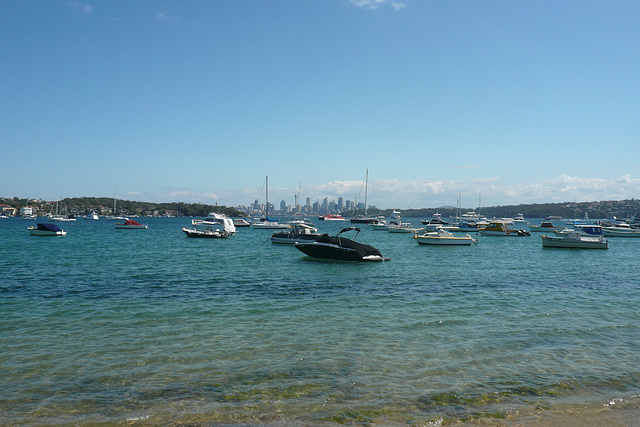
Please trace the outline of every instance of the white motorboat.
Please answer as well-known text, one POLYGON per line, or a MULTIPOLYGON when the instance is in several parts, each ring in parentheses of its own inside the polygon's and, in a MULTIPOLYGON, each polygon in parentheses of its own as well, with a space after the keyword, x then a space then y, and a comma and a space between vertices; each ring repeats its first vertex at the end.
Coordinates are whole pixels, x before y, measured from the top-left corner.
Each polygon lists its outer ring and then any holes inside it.
POLYGON ((292 224, 288 230, 274 233, 271 237, 272 243, 289 244, 294 244, 300 242, 305 242, 318 240, 321 236, 315 227, 302 223, 295 223, 297 224, 292 224))
POLYGON ((226 238, 232 235, 223 229, 214 229, 212 225, 206 225, 199 228, 195 228, 189 229, 183 226, 182 230, 188 237, 203 238, 226 238))
POLYGON ((61 229, 54 224, 48 223, 39 223, 35 226, 29 227, 28 230, 31 235, 44 236, 63 236, 67 234, 67 232, 61 229))
POLYGON ((513 223, 524 224, 528 224, 528 221, 525 219, 523 214, 522 213, 518 213, 515 217, 512 218, 513 223))
POLYGON ((251 223, 246 220, 242 218, 233 218, 233 223, 236 228, 246 228, 251 226, 251 223))
POLYGON ((99 220, 99 216, 94 212, 91 212, 83 217, 84 219, 93 220, 99 220))
POLYGON ((115 229, 148 229, 148 225, 145 225, 141 224, 134 220, 129 219, 122 223, 116 223, 115 225, 115 229))
POLYGON ((57 215, 53 215, 48 218, 50 221, 57 222, 72 222, 76 221, 76 218, 71 216, 57 215))
POLYGON ((559 234, 552 236, 542 235, 542 247, 565 248, 598 249, 608 249, 608 241, 602 236, 588 236, 583 234, 577 230, 569 230, 565 233, 559 234))
POLYGON ((472 245, 477 243, 477 239, 475 239, 468 234, 464 236, 457 236, 441 227, 433 232, 428 232, 421 235, 415 235, 414 237, 418 244, 427 245, 472 245))
POLYGON ((234 223, 234 220, 221 213, 211 212, 205 219, 192 219, 192 223, 196 228, 196 230, 205 231, 211 230, 220 233, 225 233, 232 236, 236 231, 236 227, 234 223))
POLYGON ((609 237, 640 237, 640 229, 636 228, 632 228, 629 224, 625 223, 620 223, 610 226, 602 227, 602 235, 609 237))
POLYGON ((562 235, 567 234, 573 231, 577 231, 580 234, 586 236, 603 236, 603 230, 602 226, 594 224, 574 224, 572 228, 566 228, 562 230, 554 230, 555 235, 562 235))
POLYGON ((421 220, 422 224, 427 225, 432 225, 437 226, 448 225, 448 222, 442 220, 442 215, 439 213, 434 213, 431 219, 427 220, 421 220))
POLYGON ((251 228, 262 229, 285 229, 289 228, 289 225, 279 223, 276 221, 264 219, 258 222, 254 222, 251 226, 253 227, 251 228))
POLYGON ((388 227, 388 232, 391 233, 415 233, 421 230, 422 229, 417 228, 413 228, 410 223, 404 223, 400 225, 393 225, 388 227))
MULTIPOLYGON (((388 231, 390 226, 402 226, 403 224, 401 220, 401 213, 397 210, 393 210, 392 212, 386 220, 381 220, 377 223, 370 223, 372 230, 379 230, 388 231)), ((405 222, 405 226, 409 226, 411 225, 405 222)))

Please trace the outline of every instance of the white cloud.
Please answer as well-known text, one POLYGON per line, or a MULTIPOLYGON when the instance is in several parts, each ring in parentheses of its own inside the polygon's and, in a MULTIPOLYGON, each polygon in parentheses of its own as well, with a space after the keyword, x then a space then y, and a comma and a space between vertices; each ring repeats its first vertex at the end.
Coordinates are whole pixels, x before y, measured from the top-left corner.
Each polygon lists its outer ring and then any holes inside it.
POLYGON ((159 21, 166 21, 181 22, 180 18, 179 17, 170 15, 166 12, 158 12, 156 13, 156 17, 155 19, 159 21))
POLYGON ((78 11, 82 12, 86 14, 90 14, 94 11, 92 5, 86 4, 84 4, 80 2, 69 2, 68 4, 74 9, 78 11))
POLYGON ((394 10, 398 10, 404 8, 406 5, 403 3, 395 1, 383 0, 347 0, 347 3, 360 8, 369 10, 373 10, 383 5, 390 4, 394 10))
MULTIPOLYGON (((377 180, 369 181, 367 203, 382 208, 436 208, 442 206, 455 206, 461 196, 463 208, 473 208, 479 206, 513 205, 531 203, 554 203, 579 201, 621 200, 640 197, 640 180, 627 175, 609 179, 605 178, 582 178, 563 174, 540 182, 514 185, 507 179, 499 177, 489 177, 466 181, 441 180, 437 181, 417 180, 404 181, 397 179, 377 180)), ((186 188, 166 188, 154 193, 143 193, 136 197, 140 200, 158 202, 176 202, 214 204, 218 203, 229 206, 248 205, 257 199, 264 204, 264 189, 256 188, 232 189, 223 189, 215 188, 210 191, 196 191, 186 188)), ((300 203, 304 204, 308 196, 312 203, 328 197, 329 201, 337 201, 338 197, 353 201, 357 198, 359 202, 364 202, 364 186, 362 181, 332 181, 324 184, 303 186, 300 192, 300 203)), ((284 199, 288 205, 294 205, 294 195, 298 193, 298 187, 269 189, 269 201, 277 205, 284 199)))

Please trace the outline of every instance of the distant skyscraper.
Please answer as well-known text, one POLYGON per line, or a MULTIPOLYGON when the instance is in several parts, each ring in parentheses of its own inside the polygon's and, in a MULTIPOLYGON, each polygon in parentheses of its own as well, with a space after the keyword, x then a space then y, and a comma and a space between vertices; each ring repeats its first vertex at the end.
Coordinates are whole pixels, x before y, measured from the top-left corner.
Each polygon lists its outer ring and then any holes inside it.
POLYGON ((338 200, 338 209, 342 212, 344 208, 344 202, 343 197, 339 197, 338 200))

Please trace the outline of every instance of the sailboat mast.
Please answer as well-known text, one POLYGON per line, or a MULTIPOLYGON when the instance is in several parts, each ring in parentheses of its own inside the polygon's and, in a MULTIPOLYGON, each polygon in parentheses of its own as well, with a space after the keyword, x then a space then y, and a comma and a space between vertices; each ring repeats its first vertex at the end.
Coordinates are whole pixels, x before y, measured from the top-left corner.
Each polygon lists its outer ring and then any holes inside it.
POLYGON ((364 215, 366 218, 367 212, 367 202, 368 184, 368 168, 366 169, 365 188, 365 202, 364 215))
POLYGON ((266 188, 265 192, 266 194, 266 207, 265 209, 267 222, 268 220, 268 210, 269 206, 268 197, 268 176, 266 176, 265 184, 266 188))

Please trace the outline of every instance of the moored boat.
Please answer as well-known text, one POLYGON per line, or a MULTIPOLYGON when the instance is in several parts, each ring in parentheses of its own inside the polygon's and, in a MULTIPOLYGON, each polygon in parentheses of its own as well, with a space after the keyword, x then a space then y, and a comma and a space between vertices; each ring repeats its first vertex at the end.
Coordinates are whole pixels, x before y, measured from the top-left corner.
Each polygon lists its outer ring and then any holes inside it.
MULTIPOLYGON (((211 212, 205 219, 192 219, 192 224, 196 227, 193 229, 185 229, 188 230, 195 230, 195 235, 199 232, 203 232, 207 233, 216 231, 221 234, 231 235, 236 232, 236 227, 234 223, 234 220, 221 213, 211 212)), ((190 236, 193 237, 209 237, 207 236, 197 235, 199 236, 190 236)), ((189 235, 185 230, 183 227, 183 231, 189 235)))
POLYGON ((212 225, 207 225, 200 228, 195 228, 189 229, 183 226, 182 230, 188 237, 199 238, 227 238, 232 234, 223 229, 214 229, 212 225))
POLYGON ((99 216, 94 212, 92 212, 82 217, 85 219, 92 220, 99 220, 99 216))
POLYGON ((246 220, 242 218, 233 218, 233 223, 236 228, 247 228, 251 226, 251 223, 246 220))
POLYGON ((29 227, 28 230, 31 235, 44 236, 64 236, 67 232, 61 229, 54 224, 48 223, 37 223, 36 226, 29 227))
POLYGON ((577 230, 569 230, 565 233, 561 234, 557 234, 553 236, 542 235, 542 247, 565 248, 594 249, 608 249, 608 241, 602 236, 589 236, 582 234, 577 230))
POLYGON ((115 226, 116 229, 148 229, 148 225, 145 225, 141 224, 134 220, 129 219, 122 223, 116 223, 115 226))
POLYGON ((546 220, 539 225, 529 224, 529 228, 530 232, 552 232, 555 230, 559 231, 565 228, 563 227, 562 227, 554 225, 552 221, 546 220))
POLYGON ((427 220, 421 220, 422 224, 427 225, 441 226, 442 225, 448 225, 448 222, 442 220, 442 215, 439 213, 434 213, 431 219, 427 220))
POLYGON ((433 232, 428 232, 421 235, 415 235, 414 237, 418 244, 427 245, 472 245, 477 243, 477 239, 475 239, 468 234, 464 236, 457 236, 441 227, 433 232))
POLYGON ((316 258, 347 261, 384 261, 389 259, 383 257, 380 251, 372 246, 354 241, 340 236, 342 233, 353 230, 357 231, 356 238, 359 233, 360 229, 356 227, 348 227, 343 229, 335 236, 330 236, 324 233, 317 241, 294 243, 296 248, 307 255, 316 258))
POLYGON ((302 223, 292 224, 288 230, 275 233, 271 236, 272 243, 287 244, 294 244, 299 242, 312 241, 318 240, 322 235, 317 233, 317 229, 315 227, 302 223))
POLYGON ((342 216, 337 214, 325 214, 327 215, 322 215, 318 217, 319 220, 330 221, 343 221, 347 220, 342 216))
POLYGON ((611 226, 602 227, 602 232, 604 236, 611 237, 640 237, 640 229, 631 227, 628 223, 619 223, 611 226))
POLYGON ((490 221, 488 225, 484 229, 480 230, 480 235, 491 236, 530 236, 530 233, 528 231, 521 229, 511 229, 507 223, 503 221, 490 221))

